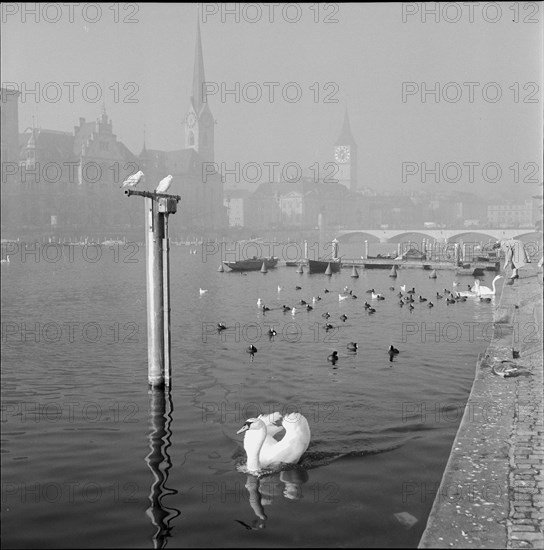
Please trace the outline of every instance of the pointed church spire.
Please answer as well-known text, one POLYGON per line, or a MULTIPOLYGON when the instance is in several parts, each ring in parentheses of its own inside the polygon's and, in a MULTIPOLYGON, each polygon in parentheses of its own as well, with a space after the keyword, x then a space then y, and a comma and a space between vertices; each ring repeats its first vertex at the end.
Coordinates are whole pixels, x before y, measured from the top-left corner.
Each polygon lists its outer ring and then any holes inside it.
POLYGON ((203 91, 203 85, 205 81, 204 66, 202 48, 200 26, 198 18, 197 21, 197 33, 195 53, 193 75, 192 99, 194 108, 198 116, 199 114, 204 102, 202 97, 203 91))
POLYGON ((107 123, 108 119, 105 100, 102 103, 101 115, 101 119, 100 119, 102 123, 107 123))
POLYGON ((335 145, 341 145, 354 144, 355 141, 351 132, 348 110, 346 105, 344 120, 342 129, 339 137, 335 145))
POLYGON ((143 134, 143 146, 140 156, 143 156, 147 154, 146 141, 146 126, 144 123, 143 134))

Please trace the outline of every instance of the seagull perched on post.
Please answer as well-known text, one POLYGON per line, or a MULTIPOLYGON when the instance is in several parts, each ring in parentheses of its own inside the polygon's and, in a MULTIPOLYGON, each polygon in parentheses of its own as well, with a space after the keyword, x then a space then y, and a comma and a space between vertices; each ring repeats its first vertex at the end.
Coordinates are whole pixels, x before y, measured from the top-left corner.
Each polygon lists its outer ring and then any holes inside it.
POLYGON ((140 181, 144 175, 144 174, 141 170, 136 173, 130 176, 124 181, 120 187, 135 187, 140 181))
POLYGON ((171 184, 173 179, 173 175, 168 175, 160 181, 158 186, 155 192, 158 193, 166 193, 168 190, 171 184))

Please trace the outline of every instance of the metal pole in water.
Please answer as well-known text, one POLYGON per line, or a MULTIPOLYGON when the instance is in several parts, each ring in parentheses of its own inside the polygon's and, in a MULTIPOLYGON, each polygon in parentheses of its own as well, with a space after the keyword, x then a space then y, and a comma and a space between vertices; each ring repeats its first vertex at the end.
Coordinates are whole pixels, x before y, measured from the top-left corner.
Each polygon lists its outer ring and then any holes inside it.
POLYGON ((149 222, 147 227, 146 252, 147 260, 146 265, 147 301, 148 307, 147 311, 148 329, 148 383, 154 387, 164 386, 164 294, 162 242, 164 235, 164 229, 162 216, 158 211, 157 202, 146 197, 146 202, 149 206, 148 210, 149 222))
POLYGON ((170 315, 169 264, 168 215, 177 212, 177 202, 182 198, 176 195, 128 189, 124 191, 127 196, 137 195, 144 197, 145 211, 146 259, 147 326, 148 346, 148 382, 150 386, 157 388, 171 385, 171 374, 170 315))
POLYGON ((164 326, 164 373, 165 385, 170 388, 171 384, 171 369, 170 352, 171 348, 170 339, 170 312, 169 273, 169 248, 168 225, 168 213, 158 214, 163 218, 164 226, 163 251, 163 279, 164 297, 163 306, 164 318, 163 322, 164 326))

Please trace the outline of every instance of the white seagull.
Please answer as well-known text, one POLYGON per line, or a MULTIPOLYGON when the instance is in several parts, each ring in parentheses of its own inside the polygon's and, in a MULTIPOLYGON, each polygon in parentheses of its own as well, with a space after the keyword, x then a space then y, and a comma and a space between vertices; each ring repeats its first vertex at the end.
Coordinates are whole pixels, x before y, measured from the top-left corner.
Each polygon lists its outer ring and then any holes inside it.
POLYGON ((168 175, 160 181, 158 186, 155 192, 158 193, 166 193, 170 187, 171 183, 172 183, 173 177, 172 175, 168 175))
POLYGON ((141 170, 136 173, 130 176, 124 181, 120 187, 135 187, 140 181, 144 175, 144 174, 141 170))
POLYGON ((199 292, 201 296, 202 295, 208 292, 208 290, 206 289, 199 288, 199 292))

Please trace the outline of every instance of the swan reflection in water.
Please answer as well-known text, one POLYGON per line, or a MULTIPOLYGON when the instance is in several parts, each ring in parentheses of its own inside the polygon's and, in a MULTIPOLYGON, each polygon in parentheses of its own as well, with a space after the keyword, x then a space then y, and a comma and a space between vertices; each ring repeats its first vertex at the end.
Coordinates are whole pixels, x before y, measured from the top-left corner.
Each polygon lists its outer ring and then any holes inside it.
POLYGON ((303 498, 302 486, 310 479, 307 471, 298 469, 286 470, 260 478, 248 473, 245 488, 247 489, 249 503, 255 514, 256 518, 249 523, 239 520, 235 520, 249 530, 264 529, 267 517, 263 507, 269 505, 277 498, 281 496, 291 501, 297 501, 303 498))

